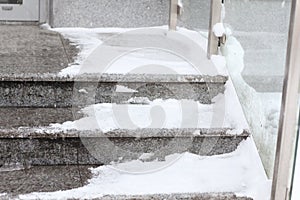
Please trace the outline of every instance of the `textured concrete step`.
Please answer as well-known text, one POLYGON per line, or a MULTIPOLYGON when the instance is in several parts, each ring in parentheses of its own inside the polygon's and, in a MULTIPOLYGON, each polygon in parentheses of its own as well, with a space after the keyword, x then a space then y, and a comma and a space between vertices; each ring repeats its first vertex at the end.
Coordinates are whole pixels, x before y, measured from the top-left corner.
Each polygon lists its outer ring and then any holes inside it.
POLYGON ((0 167, 0 179, 2 180, 0 184, 0 193, 6 193, 5 197, 0 195, 0 199, 12 199, 16 198, 16 195, 29 193, 34 192, 51 192, 59 190, 64 190, 76 188, 84 186, 89 178, 91 178, 91 173, 89 168, 94 166, 82 165, 77 165, 69 166, 71 165, 49 166, 22 166, 5 166, 0 167))
POLYGON ((96 198, 93 200, 151 200, 155 199, 162 200, 253 200, 252 198, 246 197, 237 197, 235 194, 231 193, 220 193, 222 194, 214 193, 203 193, 205 194, 197 193, 189 193, 191 194, 185 193, 187 194, 165 194, 147 195, 143 195, 123 196, 106 196, 102 198, 96 198))
POLYGON ((147 153, 152 155, 150 160, 157 159, 163 160, 168 155, 176 153, 189 152, 201 155, 217 155, 231 152, 235 150, 241 141, 246 140, 249 134, 246 130, 241 134, 237 135, 227 134, 229 129, 148 129, 126 130, 116 130, 105 133, 98 131, 78 131, 74 130, 57 132, 52 132, 46 128, 11 128, 0 130, 0 166, 18 163, 24 163, 27 165, 50 165, 73 164, 108 164, 112 162, 122 162, 140 158, 143 154, 147 153))
POLYGON ((74 62, 74 58, 77 54, 78 50, 75 46, 71 45, 69 40, 63 38, 59 33, 52 31, 40 29, 38 26, 24 25, 0 25, 0 57, 1 55, 0 69, 1 79, 3 74, 8 74, 12 76, 25 73, 56 73, 69 65, 67 64, 74 62))
POLYGON ((207 104, 218 94, 224 92, 224 84, 227 80, 227 77, 221 76, 176 75, 154 75, 132 74, 128 75, 106 74, 96 75, 98 74, 88 75, 84 75, 74 78, 65 77, 65 78, 49 75, 41 75, 37 74, 33 75, 11 76, 2 74, 0 82, 0 95, 2 96, 0 103, 0 107, 69 107, 79 105, 87 105, 95 103, 119 103, 127 100, 133 97, 146 97, 151 100, 159 98, 165 99, 169 98, 178 99, 192 99, 207 104), (121 87, 126 89, 126 91, 117 89, 121 87))

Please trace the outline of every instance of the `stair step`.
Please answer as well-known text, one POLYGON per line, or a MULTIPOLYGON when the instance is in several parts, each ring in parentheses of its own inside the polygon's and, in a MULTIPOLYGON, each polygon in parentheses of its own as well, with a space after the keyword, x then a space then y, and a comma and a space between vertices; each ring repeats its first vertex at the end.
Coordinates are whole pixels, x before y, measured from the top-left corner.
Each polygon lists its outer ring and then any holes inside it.
POLYGON ((42 76, 35 75, 18 77, 18 76, 1 75, 0 88, 0 94, 2 97, 0 103, 0 107, 69 107, 77 105, 86 105, 96 103, 119 103, 127 100, 133 97, 146 97, 152 100, 159 98, 165 99, 169 98, 180 99, 192 99, 206 104, 211 103, 212 99, 217 95, 224 92, 224 84, 227 80, 227 77, 219 76, 214 77, 197 75, 148 75, 134 74, 128 75, 106 74, 94 75, 85 75, 74 78, 62 78, 54 75, 42 76), (124 91, 122 90, 118 91, 120 87, 128 90, 124 91))
POLYGON ((166 194, 146 195, 131 195, 125 196, 127 195, 111 196, 107 195, 107 196, 100 198, 94 198, 94 200, 151 200, 155 199, 160 200, 253 200, 252 198, 248 197, 239 197, 232 193, 203 193, 189 193, 191 194, 185 193, 180 193, 176 194, 166 194))
POLYGON ((252 138, 249 138, 242 142, 234 152, 228 154, 211 156, 201 156, 186 152, 181 154, 173 154, 166 157, 166 160, 162 161, 157 160, 151 161, 134 160, 122 163, 113 163, 91 169, 92 177, 84 187, 63 191, 58 191, 47 193, 36 192, 30 194, 20 195, 21 199, 105 199, 206 199, 241 199, 245 200, 256 199, 267 199, 269 184, 261 163, 252 138))
POLYGON ((59 190, 66 190, 81 187, 88 183, 86 181, 92 177, 91 171, 89 169, 90 167, 94 167, 96 166, 80 165, 59 165, 55 166, 5 166, 0 168, 0 179, 5 180, 5 184, 0 184, 0 199, 13 199, 13 197, 20 194, 24 194, 34 192, 51 192, 59 190), (6 197, 1 196, 1 193, 7 193, 6 197))
POLYGON ((186 152, 186 151, 200 155, 204 155, 208 156, 229 153, 236 149, 240 142, 248 138, 249 134, 246 130, 241 134, 237 135, 227 134, 230 129, 148 129, 126 130, 116 130, 105 133, 98 131, 78 131, 74 130, 51 133, 47 133, 47 128, 43 133, 42 129, 32 128, 21 128, 17 129, 0 129, 0 146, 1 152, 0 166, 18 163, 24 163, 27 165, 54 165, 77 164, 108 164, 112 162, 126 161, 140 158, 143 154, 148 153, 153 154, 151 159, 163 159, 170 154, 186 152))
MULTIPOLYGON (((103 197, 97 198, 88 198, 91 200, 155 200, 206 200, 253 200, 253 198, 248 197, 244 197, 238 196, 233 193, 175 193, 171 194, 164 194, 144 195, 107 195, 103 197)), ((4 200, 6 199, 17 198, 17 196, 9 195, 5 195, 1 196, 4 200)), ((82 198, 80 198, 72 198, 72 200, 78 200, 82 198)))

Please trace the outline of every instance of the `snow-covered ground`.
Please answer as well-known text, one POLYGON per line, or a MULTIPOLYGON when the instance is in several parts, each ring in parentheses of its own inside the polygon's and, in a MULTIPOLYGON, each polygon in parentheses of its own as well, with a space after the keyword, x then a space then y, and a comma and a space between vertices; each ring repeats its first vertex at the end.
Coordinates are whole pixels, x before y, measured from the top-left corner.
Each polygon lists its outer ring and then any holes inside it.
POLYGON ((92 169, 93 177, 86 186, 76 189, 46 193, 33 193, 25 195, 20 195, 20 199, 59 199, 76 198, 87 199, 101 197, 105 195, 144 195, 149 194, 190 193, 225 192, 234 192, 238 195, 254 197, 255 200, 267 200, 270 193, 270 183, 266 177, 254 144, 251 138, 241 143, 236 151, 232 153, 222 155, 205 157, 189 153, 185 153, 175 162, 170 165, 164 165, 163 162, 168 162, 168 160, 177 155, 171 155, 166 158, 166 161, 161 162, 157 161, 149 162, 144 162, 137 160, 125 163, 113 165, 107 165, 92 169), (127 168, 140 168, 144 169, 152 165, 165 166, 156 171, 138 174, 125 172, 127 168), (124 171, 119 169, 125 169, 124 171))
POLYGON ((82 28, 57 28, 52 30, 59 32, 80 48, 80 52, 75 62, 68 67, 62 70, 59 74, 61 76, 72 76, 85 73, 98 73, 121 74, 133 73, 154 74, 182 74, 205 75, 227 75, 225 67, 225 60, 223 56, 213 55, 211 61, 206 59, 206 55, 207 39, 197 32, 183 28, 179 28, 177 32, 169 32, 167 26, 156 27, 133 29, 105 28, 86 29, 82 28), (106 66, 100 67, 99 62, 106 66), (105 61, 106 57, 111 58, 105 61))

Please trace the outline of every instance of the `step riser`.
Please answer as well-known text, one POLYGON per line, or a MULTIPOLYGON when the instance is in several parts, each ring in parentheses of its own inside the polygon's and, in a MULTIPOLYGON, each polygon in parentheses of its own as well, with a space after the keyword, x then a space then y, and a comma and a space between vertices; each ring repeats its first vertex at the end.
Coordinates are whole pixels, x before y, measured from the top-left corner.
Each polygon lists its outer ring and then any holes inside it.
POLYGON ((216 193, 198 194, 192 193, 194 194, 161 194, 149 195, 145 195, 119 196, 108 195, 104 197, 100 198, 96 198, 93 200, 155 200, 153 199, 160 200, 210 200, 253 200, 252 198, 246 197, 237 197, 235 194, 231 193, 226 193, 220 194, 216 193))
POLYGON ((121 156, 123 161, 138 159, 144 153, 154 153, 153 159, 157 158, 161 161, 167 155, 189 151, 189 152, 205 156, 217 155, 232 152, 236 149, 240 142, 248 137, 244 135, 242 136, 211 136, 206 137, 202 136, 192 137, 148 137, 144 138, 128 137, 117 137, 103 138, 99 137, 79 138, 58 138, 54 139, 40 138, 31 139, 13 138, 0 138, 0 166, 18 163, 24 163, 24 165, 52 165, 85 164, 109 164, 113 161, 118 161, 121 156))
POLYGON ((0 96, 2 97, 0 101, 0 107, 67 107, 84 105, 88 105, 96 103, 121 103, 133 97, 146 97, 150 100, 161 98, 162 99, 189 99, 199 101, 200 103, 207 104, 211 103, 213 98, 219 94, 224 92, 224 83, 133 83, 101 82, 97 83, 79 82, 38 82, 34 81, 30 82, 11 81, 0 82, 0 96), (136 92, 116 92, 117 85, 126 87, 138 91, 136 92))

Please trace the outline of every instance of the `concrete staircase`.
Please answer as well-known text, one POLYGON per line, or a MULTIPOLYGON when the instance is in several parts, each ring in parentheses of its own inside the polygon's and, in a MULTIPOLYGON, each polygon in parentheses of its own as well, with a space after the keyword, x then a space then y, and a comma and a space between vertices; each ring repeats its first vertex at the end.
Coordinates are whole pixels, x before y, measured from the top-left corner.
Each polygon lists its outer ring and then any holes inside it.
MULTIPOLYGON (((184 126, 177 128, 163 128, 155 127, 135 129, 128 127, 106 131, 99 129, 72 129, 56 128, 52 124, 78 120, 86 117, 86 113, 79 112, 83 108, 91 104, 112 103, 117 106, 144 106, 144 102, 130 102, 130 99, 141 97, 150 101, 161 99, 191 100, 206 105, 213 105, 214 99, 220 94, 224 94, 226 84, 228 77, 220 75, 212 76, 194 75, 154 74, 131 74, 127 75, 105 74, 95 77, 85 74, 78 77, 60 77, 57 72, 73 62, 78 51, 70 42, 58 33, 29 26, 0 26, 0 38, 1 44, 0 55, 2 59, 0 71, 0 107, 0 179, 5 180, 5 184, 0 184, 0 193, 8 193, 0 198, 17 198, 16 195, 34 192, 45 192, 68 189, 83 186, 92 175, 87 169, 92 166, 107 165, 113 162, 122 163, 138 159, 145 154, 152 153, 151 158, 143 161, 164 160, 166 156, 177 153, 188 152, 203 156, 221 155, 235 151, 240 143, 250 137, 248 130, 244 130, 239 134, 227 134, 234 128, 216 125, 200 128, 197 124, 184 126), (117 87, 128 88, 136 92, 130 92, 118 91, 117 87), (15 36, 11 39, 3 38, 9 31, 15 36), (22 180, 23 184, 13 184, 22 180), (10 169, 22 168, 20 171, 10 169), (18 30, 22 30, 22 36, 18 30)), ((100 199, 225 199, 252 199, 245 197, 238 197, 230 191, 223 193, 194 193, 139 195, 127 195, 121 196, 107 195, 100 199)), ((190 110, 192 116, 194 110, 190 110)))

